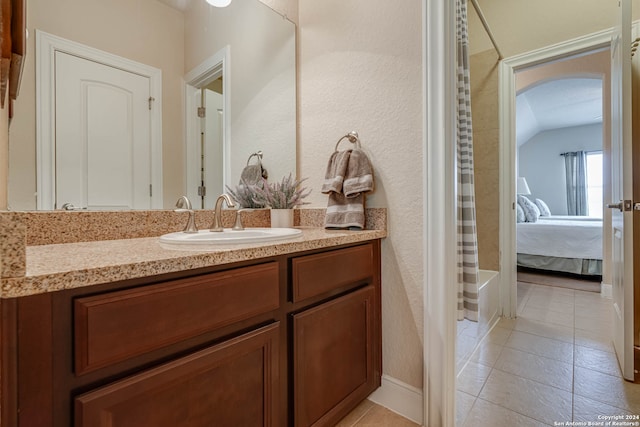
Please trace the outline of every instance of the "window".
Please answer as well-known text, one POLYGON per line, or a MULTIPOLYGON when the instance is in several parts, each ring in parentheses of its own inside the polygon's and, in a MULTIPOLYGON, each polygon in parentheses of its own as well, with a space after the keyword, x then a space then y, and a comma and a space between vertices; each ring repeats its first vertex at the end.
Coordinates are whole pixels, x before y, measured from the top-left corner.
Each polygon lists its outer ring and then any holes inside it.
POLYGON ((586 172, 587 190, 588 212, 588 216, 593 217, 602 218, 603 214, 603 174, 602 170, 603 166, 603 156, 602 151, 594 151, 586 153, 587 168, 586 172))

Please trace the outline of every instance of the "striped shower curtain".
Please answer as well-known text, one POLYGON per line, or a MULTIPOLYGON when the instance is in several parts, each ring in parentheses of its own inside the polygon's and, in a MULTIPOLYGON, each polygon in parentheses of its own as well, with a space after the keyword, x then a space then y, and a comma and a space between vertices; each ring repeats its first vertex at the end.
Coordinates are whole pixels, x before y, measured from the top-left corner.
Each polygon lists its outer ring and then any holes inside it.
POLYGON ((457 238, 458 296, 458 320, 466 319, 478 321, 478 259, 475 200, 473 157, 473 146, 468 49, 467 16, 467 0, 456 0, 457 30, 457 156, 457 238))

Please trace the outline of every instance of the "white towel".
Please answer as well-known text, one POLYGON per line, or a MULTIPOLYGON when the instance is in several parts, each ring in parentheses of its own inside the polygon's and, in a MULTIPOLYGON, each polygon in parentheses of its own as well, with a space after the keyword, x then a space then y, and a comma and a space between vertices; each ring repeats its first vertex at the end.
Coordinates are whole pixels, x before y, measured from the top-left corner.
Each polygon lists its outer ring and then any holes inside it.
POLYGON ((334 152, 330 158, 327 167, 322 192, 329 195, 328 204, 325 219, 325 228, 352 228, 363 229, 365 225, 364 207, 365 203, 365 193, 372 191, 374 186, 372 166, 366 154, 359 149, 334 152))

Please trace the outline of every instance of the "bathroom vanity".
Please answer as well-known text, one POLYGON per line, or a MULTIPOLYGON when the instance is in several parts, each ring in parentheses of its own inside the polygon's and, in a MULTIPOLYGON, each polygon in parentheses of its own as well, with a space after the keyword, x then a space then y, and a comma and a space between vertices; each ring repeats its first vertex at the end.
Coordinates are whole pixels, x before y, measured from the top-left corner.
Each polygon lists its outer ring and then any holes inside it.
POLYGON ((309 228, 298 241, 210 252, 182 252, 159 247, 155 238, 76 244, 51 245, 27 251, 27 279, 30 260, 40 257, 41 264, 34 266, 30 287, 46 286, 47 277, 54 288, 68 279, 69 288, 1 299, 2 330, 1 370, 2 426, 118 427, 163 426, 332 426, 381 384, 380 239, 385 232, 334 232, 309 228), (111 260, 93 268, 81 265, 77 271, 51 272, 49 277, 36 272, 55 258, 46 259, 49 249, 62 259, 82 246, 97 254, 115 253, 132 244, 132 254, 147 243, 146 261, 123 262, 118 279, 100 282, 99 275, 110 277, 117 266, 111 260), (152 259, 162 253, 170 254, 162 264, 175 271, 148 274, 159 269, 152 259))

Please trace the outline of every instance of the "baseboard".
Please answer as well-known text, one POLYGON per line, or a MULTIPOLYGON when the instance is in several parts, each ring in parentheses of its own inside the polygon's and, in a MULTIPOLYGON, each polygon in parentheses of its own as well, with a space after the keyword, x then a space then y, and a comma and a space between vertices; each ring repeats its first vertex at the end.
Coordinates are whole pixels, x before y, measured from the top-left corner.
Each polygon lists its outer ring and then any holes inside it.
POLYGON ((384 407, 420 425, 423 425, 423 394, 421 390, 387 375, 382 375, 382 386, 369 396, 368 399, 375 403, 384 407))
POLYGON ((607 298, 612 298, 612 285, 610 284, 601 283, 601 296, 607 298))

